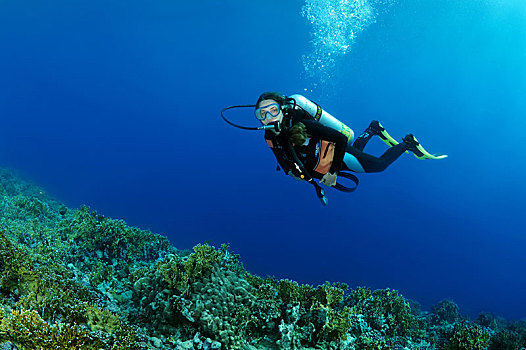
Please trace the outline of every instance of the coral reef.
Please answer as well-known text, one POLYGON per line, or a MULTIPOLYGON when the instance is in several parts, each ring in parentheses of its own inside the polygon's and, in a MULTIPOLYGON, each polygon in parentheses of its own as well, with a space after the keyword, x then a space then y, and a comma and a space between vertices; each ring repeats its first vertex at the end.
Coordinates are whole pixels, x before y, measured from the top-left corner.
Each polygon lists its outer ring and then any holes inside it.
POLYGON ((452 337, 446 347, 446 350, 482 350, 488 348, 491 337, 489 331, 479 325, 466 322, 460 322, 455 325, 452 337))
POLYGON ((428 312, 421 311, 418 304, 403 297, 399 291, 388 289, 374 290, 364 287, 352 289, 342 283, 325 283, 319 286, 301 285, 294 281, 253 275, 244 269, 238 256, 225 245, 217 249, 208 244, 198 244, 191 250, 177 250, 162 236, 126 225, 124 221, 105 217, 85 207, 71 209, 49 197, 44 191, 4 169, 0 169, 0 193, 2 197, 0 208, 0 349, 292 349, 313 349, 370 350, 387 349, 501 350, 526 348, 526 322, 510 322, 485 312, 473 321, 461 316, 458 306, 451 300, 441 301, 428 312))

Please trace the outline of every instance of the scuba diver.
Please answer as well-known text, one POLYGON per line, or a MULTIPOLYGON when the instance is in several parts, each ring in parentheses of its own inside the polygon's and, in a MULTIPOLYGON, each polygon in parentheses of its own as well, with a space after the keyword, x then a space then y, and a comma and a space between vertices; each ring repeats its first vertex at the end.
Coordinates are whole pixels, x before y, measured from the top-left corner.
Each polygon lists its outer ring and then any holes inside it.
POLYGON ((354 191, 359 182, 356 176, 347 172, 365 173, 382 172, 405 152, 412 152, 418 159, 444 159, 446 155, 431 154, 426 151, 412 134, 407 134, 400 143, 390 136, 378 121, 373 120, 364 132, 353 142, 354 134, 352 130, 324 110, 317 104, 300 95, 285 96, 276 92, 266 92, 260 95, 255 105, 233 106, 225 108, 222 112, 222 117, 230 124, 244 129, 265 130, 264 137, 275 156, 281 169, 288 175, 300 180, 304 180, 314 185, 318 198, 327 206, 327 199, 323 190, 313 179, 317 179, 326 186, 333 187, 341 191, 348 192, 354 191), (223 114, 225 110, 238 107, 255 107, 255 117, 261 122, 262 126, 255 128, 242 127, 227 120, 223 114), (363 152, 366 145, 373 136, 377 136, 391 147, 379 157, 363 152), (338 175, 351 180, 357 185, 352 189, 337 183, 338 175))

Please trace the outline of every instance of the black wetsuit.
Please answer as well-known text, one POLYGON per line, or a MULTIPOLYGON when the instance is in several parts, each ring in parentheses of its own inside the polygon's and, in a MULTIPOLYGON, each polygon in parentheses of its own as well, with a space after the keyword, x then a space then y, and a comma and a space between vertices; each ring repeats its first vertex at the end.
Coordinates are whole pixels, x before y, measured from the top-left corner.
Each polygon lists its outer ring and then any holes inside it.
MULTIPOLYGON (((374 135, 368 127, 360 136, 356 138, 352 146, 350 144, 345 151, 355 157, 363 167, 366 173, 379 172, 383 171, 406 151, 408 150, 408 145, 403 142, 389 148, 379 157, 363 152, 364 148, 368 142, 374 135)), ((344 170, 353 170, 346 167, 344 162, 343 167, 344 170)))
MULTIPOLYGON (((360 170, 350 168, 343 160, 346 152, 354 156, 365 172, 380 172, 384 170, 407 150, 407 145, 401 143, 388 149, 380 158, 363 152, 363 149, 373 135, 367 130, 358 137, 353 145, 347 145, 347 137, 341 133, 331 128, 327 127, 316 121, 308 114, 302 110, 289 111, 287 118, 291 118, 292 122, 291 125, 299 121, 305 125, 307 134, 309 138, 305 145, 294 145, 293 147, 297 156, 311 176, 320 179, 325 175, 314 171, 318 161, 318 156, 317 151, 320 140, 324 140, 334 143, 335 147, 334 157, 329 172, 335 174, 341 170, 345 170, 360 171, 360 170)), ((265 139, 272 144, 272 150, 279 164, 287 175, 291 170, 294 175, 300 175, 295 166, 294 158, 289 149, 287 132, 283 131, 278 135, 268 129, 265 133, 265 139)), ((283 122, 287 124, 287 119, 283 122)))
MULTIPOLYGON (((319 142, 323 140, 334 143, 335 148, 333 160, 329 172, 334 174, 341 170, 343 159, 347 145, 347 137, 334 129, 327 127, 316 121, 302 109, 298 109, 293 111, 289 111, 287 118, 291 118, 293 124, 299 121, 305 125, 308 139, 305 145, 292 145, 297 156, 311 176, 315 178, 321 179, 324 174, 317 173, 315 170, 318 160, 319 142)), ((284 172, 288 174, 290 170, 297 177, 299 173, 295 166, 294 158, 290 151, 288 141, 289 143, 287 132, 283 131, 278 136, 274 132, 266 130, 265 135, 265 139, 273 144, 272 150, 277 160, 284 172)), ((283 123, 288 123, 286 119, 283 123)))

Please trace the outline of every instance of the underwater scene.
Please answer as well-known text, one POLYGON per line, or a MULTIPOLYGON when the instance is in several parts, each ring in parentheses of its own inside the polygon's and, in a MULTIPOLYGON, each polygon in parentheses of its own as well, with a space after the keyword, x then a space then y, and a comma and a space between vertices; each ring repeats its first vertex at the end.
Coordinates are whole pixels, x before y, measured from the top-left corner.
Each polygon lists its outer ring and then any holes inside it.
POLYGON ((501 350, 526 350, 526 230, 524 225, 526 156, 522 128, 526 128, 526 2, 522 0, 313 0, 219 1, 0 0, 0 350, 103 349, 165 349, 501 350))

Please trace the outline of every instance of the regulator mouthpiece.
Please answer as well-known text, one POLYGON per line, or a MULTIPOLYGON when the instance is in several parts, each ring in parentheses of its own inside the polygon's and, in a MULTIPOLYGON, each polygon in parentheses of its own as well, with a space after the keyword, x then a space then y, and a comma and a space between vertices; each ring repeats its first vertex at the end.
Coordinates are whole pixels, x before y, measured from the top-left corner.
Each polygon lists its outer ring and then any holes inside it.
POLYGON ((266 130, 270 130, 275 132, 278 133, 281 131, 281 124, 279 121, 275 121, 275 122, 270 123, 261 127, 262 129, 266 130))

